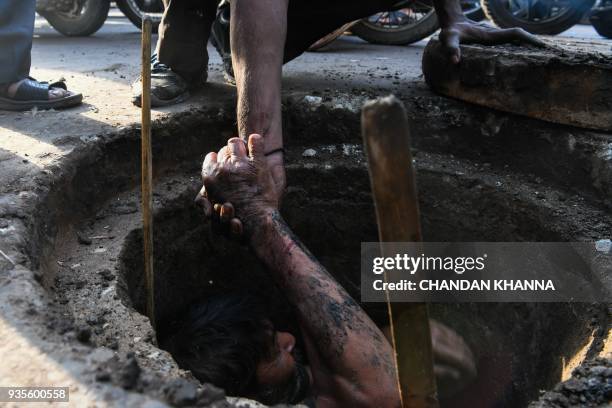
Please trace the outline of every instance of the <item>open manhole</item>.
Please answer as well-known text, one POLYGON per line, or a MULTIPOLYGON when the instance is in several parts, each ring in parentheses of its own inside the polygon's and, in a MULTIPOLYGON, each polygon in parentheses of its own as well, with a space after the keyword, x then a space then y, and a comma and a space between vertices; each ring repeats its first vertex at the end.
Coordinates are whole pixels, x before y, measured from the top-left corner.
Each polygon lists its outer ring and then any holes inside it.
MULTIPOLYGON (((110 348, 122 356, 132 352, 143 372, 130 389, 168 400, 175 404, 202 402, 201 393, 180 399, 170 384, 185 388, 198 383, 190 374, 180 370, 171 355, 158 346, 172 328, 172 321, 193 302, 220 293, 246 291, 269 300, 280 313, 276 318, 290 330, 296 326, 283 295, 267 276, 266 271, 246 247, 213 234, 192 201, 199 187, 198 168, 204 153, 216 149, 229 134, 231 123, 216 126, 217 135, 204 141, 201 134, 180 139, 170 134, 157 139, 157 167, 154 234, 157 334, 142 314, 144 309, 142 238, 137 188, 132 189, 137 161, 138 141, 128 137, 114 145, 105 145, 104 167, 125 169, 125 174, 112 181, 123 187, 107 191, 104 203, 96 208, 96 213, 76 221, 79 233, 68 232, 56 255, 63 263, 44 279, 76 327, 91 327, 90 344, 110 348), (175 167, 177 156, 186 164, 175 167)), ((434 304, 431 308, 432 316, 461 334, 475 355, 479 376, 461 392, 443 403, 449 407, 522 407, 570 376, 573 368, 602 352, 609 322, 607 305, 526 303, 485 303, 481 304, 434 304)), ((540 181, 532 182, 507 164, 501 172, 479 162, 482 151, 475 151, 473 157, 455 157, 442 151, 449 148, 427 150, 423 140, 415 157, 425 240, 436 242, 469 241, 566 241, 604 236, 612 223, 598 205, 540 181)), ((307 129, 293 126, 288 145, 288 187, 281 210, 292 229, 355 299, 359 299, 360 243, 378 239, 367 171, 358 133, 347 139, 345 131, 358 129, 358 116, 344 113, 345 126, 328 129, 325 137, 311 137, 307 129)), ((609 376, 594 376, 570 404, 580 405, 581 394, 594 401, 610 396, 609 376)), ((385 309, 375 304, 362 305, 380 327, 386 324, 385 309)), ((307 110, 307 115, 324 114, 307 110)), ((107 381, 117 382, 111 374, 107 381)))

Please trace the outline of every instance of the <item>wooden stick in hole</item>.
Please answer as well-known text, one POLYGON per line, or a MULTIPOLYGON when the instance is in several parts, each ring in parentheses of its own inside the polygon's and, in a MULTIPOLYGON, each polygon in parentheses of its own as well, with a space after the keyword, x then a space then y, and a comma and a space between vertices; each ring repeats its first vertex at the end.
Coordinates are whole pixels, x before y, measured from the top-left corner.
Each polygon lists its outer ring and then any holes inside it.
POLYGON ((144 271, 146 298, 146 312, 154 329, 155 327, 155 303, 153 259, 153 233, 152 194, 153 190, 152 171, 151 121, 151 71, 150 67, 151 59, 152 21, 150 17, 144 16, 142 24, 142 70, 141 119, 142 123, 141 130, 141 178, 143 229, 144 259, 144 271))
MULTIPOLYGON (((367 155, 369 170, 377 217, 380 242, 422 242, 416 184, 410 147, 411 143, 407 117, 403 104, 396 98, 391 96, 367 103, 362 110, 362 134, 367 155)), ((423 303, 391 303, 387 292, 387 302, 398 374, 398 384, 403 407, 418 408, 430 408, 438 406, 435 378, 433 368, 432 347, 427 305, 423 303)), ((383 249, 382 256, 393 256, 396 254, 386 254, 383 249)))

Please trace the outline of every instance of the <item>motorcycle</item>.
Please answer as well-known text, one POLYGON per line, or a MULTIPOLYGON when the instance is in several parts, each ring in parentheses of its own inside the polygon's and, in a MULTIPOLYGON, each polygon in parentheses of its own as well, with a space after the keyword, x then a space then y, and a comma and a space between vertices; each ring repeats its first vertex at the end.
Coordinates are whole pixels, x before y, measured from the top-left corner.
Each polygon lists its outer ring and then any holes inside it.
POLYGON ((153 32, 157 32, 158 27, 161 21, 164 9, 164 3, 160 0, 116 0, 116 5, 120 10, 136 27, 141 28, 142 26, 142 19, 145 14, 151 18, 153 23, 153 32))
POLYGON ((92 34, 99 30, 105 22, 109 12, 110 6, 110 1, 88 0, 36 0, 36 11, 49 22, 51 26, 61 33, 67 36, 87 36, 92 34))
MULTIPOLYGON (((482 0, 482 5, 486 16, 498 26, 502 28, 519 27, 535 34, 542 34, 555 35, 565 31, 581 21, 593 6, 596 0, 482 0)), ((601 27, 604 31, 606 27, 601 27)))
MULTIPOLYGON (((398 45, 407 45, 421 40, 433 34, 439 29, 439 25, 432 0, 410 0, 408 1, 400 1, 393 10, 382 12, 361 20, 351 27, 352 33, 369 42, 375 44, 398 45)), ((478 0, 462 0, 461 3, 465 16, 475 21, 481 21, 486 18, 478 0)))
MULTIPOLYGON (((87 36, 93 34, 101 28, 108 17, 111 1, 107 0, 36 0, 36 11, 49 22, 51 26, 59 32, 67 36, 87 36)), ((116 5, 134 25, 140 28, 142 23, 142 18, 145 13, 153 18, 154 30, 157 30, 163 11, 163 3, 159 0, 116 0, 116 5)))
MULTIPOLYGON (((310 51, 315 51, 329 44, 345 32, 349 31, 353 34, 372 44, 395 45, 405 45, 420 41, 436 32, 440 26, 431 0, 409 0, 398 2, 393 10, 381 12, 369 17, 345 25, 339 29, 318 41, 309 48, 310 51)), ((480 4, 480 0, 462 0, 461 3, 465 16, 475 21, 482 21, 485 17, 480 4)))

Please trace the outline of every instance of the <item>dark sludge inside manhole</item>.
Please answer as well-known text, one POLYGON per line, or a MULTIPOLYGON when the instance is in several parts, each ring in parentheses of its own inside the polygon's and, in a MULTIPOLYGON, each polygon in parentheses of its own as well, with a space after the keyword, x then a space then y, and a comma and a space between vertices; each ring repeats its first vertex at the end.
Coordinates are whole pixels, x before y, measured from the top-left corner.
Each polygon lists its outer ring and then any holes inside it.
MULTIPOLYGON (((479 375, 467 387, 444 402, 442 406, 457 407, 487 406, 522 407, 538 397, 540 390, 553 388, 560 380, 566 364, 587 347, 592 330, 586 324, 593 312, 587 304, 505 303, 431 304, 431 316, 451 328, 463 337, 474 355, 479 375)), ((208 297, 239 292, 258 296, 276 312, 270 317, 279 330, 288 330, 298 334, 295 316, 281 290, 273 283, 264 267, 247 247, 214 234, 191 199, 196 193, 195 189, 163 207, 155 216, 155 296, 158 343, 162 346, 174 328, 173 322, 192 304, 208 297)), ((289 187, 283 201, 282 212, 287 222, 310 250, 355 299, 359 300, 360 243, 378 239, 366 167, 337 167, 332 171, 295 165, 288 170, 289 187)), ((553 241, 564 239, 564 227, 547 224, 538 209, 529 204, 510 199, 495 188, 468 189, 475 181, 432 170, 420 170, 418 176, 424 237, 429 241, 553 241)), ((143 314, 145 309, 142 257, 142 231, 136 230, 129 235, 120 257, 120 266, 132 306, 143 314)), ((363 304, 364 309, 381 328, 387 324, 385 305, 363 304)))

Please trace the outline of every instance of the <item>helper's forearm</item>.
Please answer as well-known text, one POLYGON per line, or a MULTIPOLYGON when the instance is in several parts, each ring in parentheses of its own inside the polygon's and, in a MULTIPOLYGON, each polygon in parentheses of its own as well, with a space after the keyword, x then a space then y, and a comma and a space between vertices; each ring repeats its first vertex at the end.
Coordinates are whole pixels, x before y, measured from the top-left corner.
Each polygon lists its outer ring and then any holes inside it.
POLYGON ((315 341, 318 352, 345 390, 345 396, 350 399, 363 401, 366 407, 375 399, 379 407, 394 406, 397 399, 395 384, 395 369, 393 364, 391 347, 380 331, 362 309, 318 262, 286 225, 278 212, 273 212, 258 233, 253 237, 254 249, 266 264, 286 293, 288 298, 298 311, 302 326, 308 336, 315 341))
POLYGON ((281 96, 281 78, 283 57, 286 34, 288 0, 237 0, 231 2, 231 38, 232 58, 238 94, 237 116, 240 135, 244 140, 252 133, 261 134, 264 138, 267 152, 282 147, 281 96))

